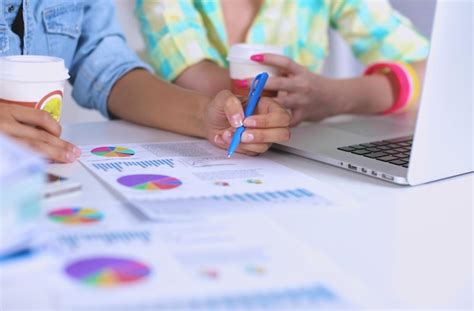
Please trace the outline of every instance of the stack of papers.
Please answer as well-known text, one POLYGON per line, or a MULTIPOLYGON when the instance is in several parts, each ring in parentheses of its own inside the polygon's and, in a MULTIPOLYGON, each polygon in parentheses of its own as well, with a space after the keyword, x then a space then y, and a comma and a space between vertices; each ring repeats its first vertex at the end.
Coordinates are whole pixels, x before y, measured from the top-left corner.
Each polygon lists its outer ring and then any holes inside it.
POLYGON ((229 160, 224 151, 213 146, 205 141, 194 140, 194 141, 136 144, 121 144, 110 146, 82 146, 82 156, 80 160, 88 169, 119 195, 134 206, 146 217, 153 220, 161 220, 175 217, 179 214, 190 216, 205 211, 216 212, 240 209, 244 206, 251 210, 286 203, 297 205, 352 205, 352 201, 338 192, 312 178, 263 157, 250 157, 237 154, 229 160))
POLYGON ((41 288, 45 293, 40 297, 48 297, 49 305, 34 304, 38 308, 55 308, 63 310, 100 310, 215 309, 284 309, 345 308, 364 305, 369 296, 363 286, 342 271, 320 251, 310 248, 289 234, 271 219, 269 211, 319 208, 334 209, 355 204, 350 198, 312 178, 262 157, 250 157, 238 155, 229 160, 223 151, 203 141, 193 140, 184 142, 83 146, 80 162, 123 200, 125 206, 92 201, 70 206, 55 206, 50 203, 43 216, 46 232, 51 233, 45 246, 48 262, 35 267, 34 279, 28 271, 24 276, 18 270, 0 266, 2 287, 10 290, 5 295, 9 298, 21 292, 23 282, 28 281, 30 288, 41 288))
POLYGON ((209 217, 205 223, 176 223, 157 226, 123 227, 119 229, 79 231, 71 230, 58 236, 52 247, 55 257, 59 258, 57 268, 50 272, 48 280, 56 285, 56 304, 62 309, 82 308, 88 310, 96 308, 107 310, 119 308, 152 309, 162 308, 239 309, 289 307, 311 307, 338 308, 352 306, 365 296, 363 288, 341 272, 323 255, 313 251, 290 236, 265 216, 257 214, 240 214, 229 216, 209 217))

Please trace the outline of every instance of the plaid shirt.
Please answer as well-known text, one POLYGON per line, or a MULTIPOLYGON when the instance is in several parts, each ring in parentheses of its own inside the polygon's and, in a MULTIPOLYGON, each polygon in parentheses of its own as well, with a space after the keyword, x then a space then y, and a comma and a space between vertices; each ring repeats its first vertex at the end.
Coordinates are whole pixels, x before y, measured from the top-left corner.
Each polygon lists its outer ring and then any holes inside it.
MULTIPOLYGON (((394 10, 386 0, 264 0, 258 13, 245 38, 246 43, 270 44, 284 47, 286 55, 315 73, 320 73, 325 59, 328 55, 328 31, 330 27, 338 31, 351 47, 354 54, 362 63, 367 64, 383 60, 394 60, 408 63, 425 59, 428 55, 429 45, 428 41, 414 29, 409 20, 394 10)), ((224 24, 224 19, 219 0, 136 0, 136 11, 147 46, 147 55, 157 74, 167 80, 171 81, 178 77, 185 69, 203 60, 210 60, 223 67, 229 66, 226 58, 229 47, 224 24)))

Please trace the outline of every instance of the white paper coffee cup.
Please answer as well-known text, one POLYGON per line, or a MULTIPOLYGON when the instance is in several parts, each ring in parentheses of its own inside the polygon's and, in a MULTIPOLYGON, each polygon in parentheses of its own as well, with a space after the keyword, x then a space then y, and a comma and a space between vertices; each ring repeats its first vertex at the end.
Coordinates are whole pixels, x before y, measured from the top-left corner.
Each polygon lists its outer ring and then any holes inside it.
POLYGON ((269 53, 281 55, 285 55, 282 47, 269 45, 253 44, 235 44, 230 47, 229 53, 227 59, 229 62, 229 71, 232 85, 231 88, 233 93, 239 95, 245 95, 248 93, 248 89, 237 88, 234 83, 238 80, 242 80, 251 79, 263 72, 267 72, 271 76, 277 76, 280 74, 278 68, 266 65, 253 61, 250 59, 252 55, 269 53))
POLYGON ((17 55, 13 56, 0 57, 0 102, 19 105, 36 109, 40 109, 48 112, 55 120, 60 121, 65 82, 69 77, 68 72, 63 59, 54 57, 31 55, 17 55))

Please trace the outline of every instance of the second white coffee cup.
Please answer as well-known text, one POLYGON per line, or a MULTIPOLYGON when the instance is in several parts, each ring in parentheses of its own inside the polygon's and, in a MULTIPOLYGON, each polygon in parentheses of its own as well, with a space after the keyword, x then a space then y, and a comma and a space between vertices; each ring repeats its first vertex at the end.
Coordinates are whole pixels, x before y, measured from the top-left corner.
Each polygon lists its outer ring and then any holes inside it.
MULTIPOLYGON (((236 44, 232 46, 231 45, 227 59, 229 62, 229 70, 231 81, 231 89, 234 94, 244 96, 248 94, 248 87, 239 86, 241 80, 245 80, 252 79, 260 73, 265 72, 269 74, 269 76, 277 76, 280 74, 278 68, 270 66, 251 60, 252 55, 269 53, 281 55, 284 55, 282 47, 268 45, 252 44, 236 44)), ((272 92, 264 91, 264 96, 277 96, 272 92)))

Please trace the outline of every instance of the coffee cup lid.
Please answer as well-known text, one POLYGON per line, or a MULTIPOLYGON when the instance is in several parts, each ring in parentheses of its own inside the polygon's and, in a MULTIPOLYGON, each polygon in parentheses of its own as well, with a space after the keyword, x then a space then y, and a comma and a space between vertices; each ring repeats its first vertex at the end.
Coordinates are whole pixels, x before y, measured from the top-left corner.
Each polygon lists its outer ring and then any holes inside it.
POLYGON ((33 55, 17 55, 13 56, 0 57, 0 80, 18 81, 27 82, 52 82, 66 80, 69 78, 68 72, 63 59, 54 57, 33 55))
POLYGON ((237 44, 231 46, 228 55, 227 60, 231 62, 251 62, 250 57, 256 54, 269 53, 283 55, 284 53, 283 48, 278 46, 267 45, 261 44, 245 44, 241 43, 237 44))

